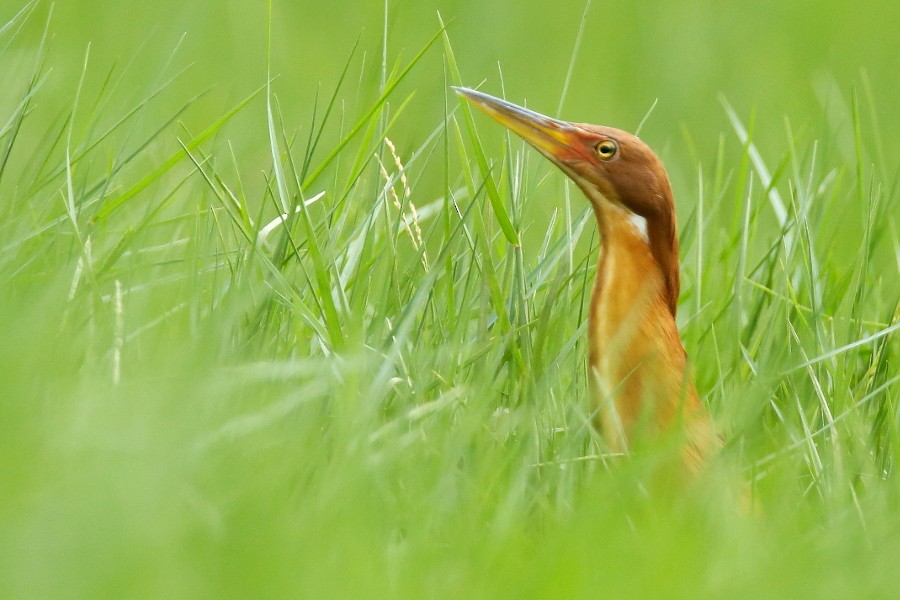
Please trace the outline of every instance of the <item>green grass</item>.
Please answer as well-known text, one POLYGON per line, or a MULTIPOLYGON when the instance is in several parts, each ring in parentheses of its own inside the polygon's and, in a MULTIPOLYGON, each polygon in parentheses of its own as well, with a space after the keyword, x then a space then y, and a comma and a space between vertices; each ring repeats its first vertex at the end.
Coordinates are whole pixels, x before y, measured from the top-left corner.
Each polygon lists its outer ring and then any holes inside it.
POLYGON ((146 7, 127 17, 117 3, 28 4, 0 10, 0 184, 0 593, 8 598, 399 597, 889 598, 900 588, 900 484, 897 479, 900 294, 895 127, 895 59, 876 39, 881 27, 827 2, 816 19, 762 2, 753 16, 715 21, 720 3, 696 13, 594 6, 555 12, 536 0, 512 14, 458 2, 360 7, 358 15, 331 14, 329 6, 274 6, 269 37, 263 8, 241 3, 159 4, 158 23, 148 36, 146 7), (610 456, 591 427, 585 377, 585 314, 599 243, 592 216, 576 188, 521 141, 459 102, 449 87, 483 80, 486 90, 564 117, 641 129, 669 167, 678 200, 683 280, 679 319, 699 390, 729 441, 708 473, 690 489, 665 492, 649 485, 656 466, 672 450, 664 443, 628 460, 610 456), (821 60, 823 41, 790 53, 796 41, 826 36, 859 42, 831 62, 821 60), (665 18, 673 46, 656 48, 651 33, 665 18), (542 27, 551 38, 541 63, 530 40, 542 27), (734 494, 746 480, 756 508, 742 511, 734 494), (659 68, 661 57, 686 67, 677 83, 659 68), (741 63, 747 40, 768 24, 752 57, 741 63), (703 68, 695 62, 701 41, 717 48, 703 68), (210 15, 229 16, 231 38, 210 15))

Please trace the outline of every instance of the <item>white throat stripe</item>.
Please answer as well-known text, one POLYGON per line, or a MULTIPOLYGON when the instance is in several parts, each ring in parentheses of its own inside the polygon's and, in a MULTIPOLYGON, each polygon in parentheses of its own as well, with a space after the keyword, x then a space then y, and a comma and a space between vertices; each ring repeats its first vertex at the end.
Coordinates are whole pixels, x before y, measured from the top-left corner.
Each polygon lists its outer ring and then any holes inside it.
POLYGON ((649 244, 649 237, 647 221, 644 217, 628 211, 628 220, 637 231, 644 241, 649 244))

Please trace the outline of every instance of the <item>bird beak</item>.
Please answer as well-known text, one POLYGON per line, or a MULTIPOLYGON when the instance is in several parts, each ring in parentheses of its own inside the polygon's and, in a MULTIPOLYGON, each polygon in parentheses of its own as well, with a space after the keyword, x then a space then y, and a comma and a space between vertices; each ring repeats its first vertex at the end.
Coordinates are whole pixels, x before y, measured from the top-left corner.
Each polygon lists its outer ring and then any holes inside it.
POLYGON ((462 87, 453 87, 456 92, 499 123, 507 127, 550 158, 560 161, 582 158, 587 154, 582 131, 570 123, 552 118, 478 91, 462 87))

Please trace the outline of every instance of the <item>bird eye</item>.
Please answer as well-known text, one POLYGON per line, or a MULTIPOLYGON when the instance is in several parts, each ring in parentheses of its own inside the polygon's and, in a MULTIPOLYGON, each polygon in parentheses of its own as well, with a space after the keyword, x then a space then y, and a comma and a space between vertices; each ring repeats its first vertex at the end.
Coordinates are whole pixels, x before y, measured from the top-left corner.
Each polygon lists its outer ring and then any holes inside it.
POLYGON ((615 155, 618 149, 618 146, 616 142, 612 140, 606 140, 601 142, 596 146, 596 150, 599 157, 604 160, 609 160, 615 155))

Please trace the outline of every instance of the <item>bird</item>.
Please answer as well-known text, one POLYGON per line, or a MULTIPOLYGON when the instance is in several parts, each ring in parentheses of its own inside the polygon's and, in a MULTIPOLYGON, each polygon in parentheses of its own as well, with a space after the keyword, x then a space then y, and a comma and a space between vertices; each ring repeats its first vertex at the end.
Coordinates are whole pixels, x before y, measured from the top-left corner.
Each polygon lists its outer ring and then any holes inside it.
POLYGON ((453 87, 460 96, 529 143, 568 176, 584 194, 593 209, 602 242, 588 311, 588 379, 594 414, 593 419, 609 451, 629 455, 635 448, 636 442, 676 434, 679 441, 676 462, 693 476, 700 472, 720 443, 708 411, 699 397, 688 367, 688 360, 675 319, 680 289, 679 244, 674 201, 669 178, 661 160, 643 140, 625 131, 611 127, 555 119, 468 87, 453 87))

